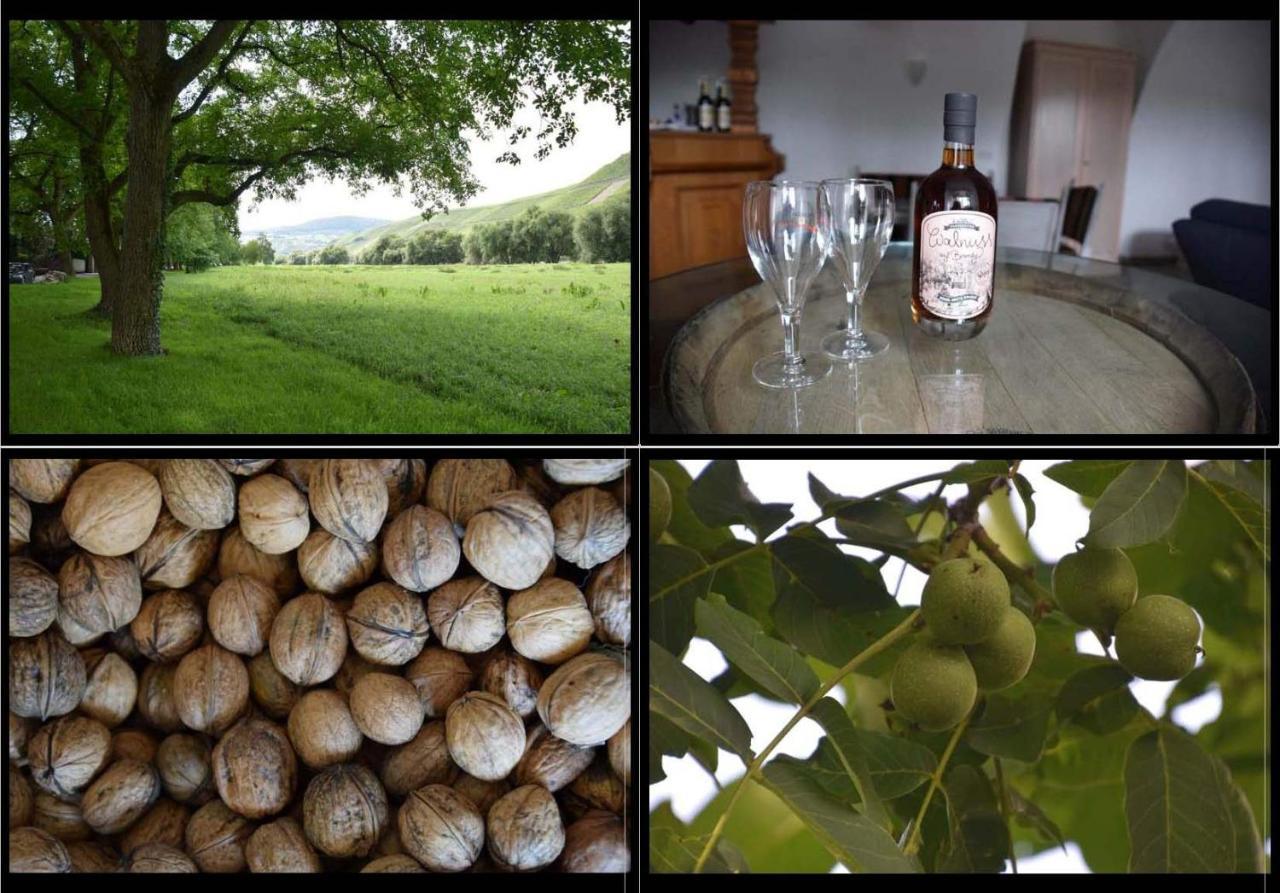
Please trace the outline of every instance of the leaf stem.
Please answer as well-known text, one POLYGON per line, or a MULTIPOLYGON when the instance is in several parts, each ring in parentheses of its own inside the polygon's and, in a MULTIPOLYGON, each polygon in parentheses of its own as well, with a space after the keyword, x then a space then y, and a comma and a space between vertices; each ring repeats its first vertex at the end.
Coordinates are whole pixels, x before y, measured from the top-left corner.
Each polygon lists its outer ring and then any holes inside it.
MULTIPOLYGON (((940 482, 925 507, 913 532, 913 539, 917 540, 925 524, 935 508, 935 504, 941 499, 941 495, 946 486, 945 482, 940 482)), ((896 600, 904 577, 907 564, 912 563, 905 559, 895 586, 893 594, 896 600)))
POLYGON ((973 714, 971 713, 955 729, 944 751, 937 767, 930 779, 930 785, 913 825, 911 835, 904 849, 904 853, 909 856, 914 854, 918 851, 920 844, 920 834, 925 815, 935 792, 939 786, 950 759, 973 714))
POLYGON ((791 718, 779 732, 749 764, 743 777, 739 779, 731 797, 713 829, 693 869, 693 873, 700 873, 716 844, 722 835, 729 815, 745 789, 747 782, 759 773, 765 761, 799 721, 807 716, 829 691, 860 666, 912 632, 919 613, 916 609, 897 626, 871 645, 856 655, 815 692, 810 698, 791 718))
POLYGON ((979 524, 973 528, 972 539, 975 545, 991 559, 1010 581, 1016 584, 1036 601, 1034 619, 1038 620, 1045 613, 1056 608, 1056 602, 1051 592, 1036 580, 1031 570, 1023 568, 1006 556, 983 526, 979 524))

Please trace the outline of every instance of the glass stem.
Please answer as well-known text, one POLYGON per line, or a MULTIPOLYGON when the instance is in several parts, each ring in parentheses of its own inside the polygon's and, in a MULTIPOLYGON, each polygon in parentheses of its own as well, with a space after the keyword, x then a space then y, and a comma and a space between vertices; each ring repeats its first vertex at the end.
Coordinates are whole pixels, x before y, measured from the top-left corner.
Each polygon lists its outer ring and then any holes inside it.
POLYGON ((848 340, 855 342, 863 341, 860 317, 861 293, 854 290, 846 290, 847 304, 847 330, 848 340))
POLYGON ((803 361, 797 352, 798 331, 800 320, 800 310, 798 309, 789 312, 785 310, 781 312, 781 317, 784 334, 784 367, 789 371, 795 371, 803 367, 803 361))

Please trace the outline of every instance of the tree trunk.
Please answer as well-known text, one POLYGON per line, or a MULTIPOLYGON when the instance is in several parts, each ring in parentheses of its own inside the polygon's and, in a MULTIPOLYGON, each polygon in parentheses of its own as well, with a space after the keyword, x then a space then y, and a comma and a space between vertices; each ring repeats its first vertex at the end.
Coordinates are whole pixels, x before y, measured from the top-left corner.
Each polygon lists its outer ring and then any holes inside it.
POLYGON ((126 198, 120 266, 120 287, 113 299, 112 349, 117 353, 133 356, 161 354, 159 315, 164 276, 162 268, 165 218, 169 189, 172 99, 167 90, 150 87, 130 90, 130 114, 126 138, 129 161, 129 184, 126 198))
POLYGON ((119 250, 111 220, 111 196, 97 148, 82 145, 80 153, 82 177, 84 189, 84 210, 87 235, 91 250, 91 256, 86 263, 86 272, 92 272, 91 260, 99 272, 100 299, 97 305, 88 311, 88 315, 105 319, 111 319, 115 293, 119 286, 119 250))

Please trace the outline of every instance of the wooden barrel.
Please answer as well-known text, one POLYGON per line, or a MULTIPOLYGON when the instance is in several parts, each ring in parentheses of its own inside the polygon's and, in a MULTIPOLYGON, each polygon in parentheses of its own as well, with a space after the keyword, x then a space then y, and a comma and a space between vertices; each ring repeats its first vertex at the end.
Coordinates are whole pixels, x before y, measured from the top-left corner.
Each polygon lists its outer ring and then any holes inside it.
MULTIPOLYGON (((782 333, 772 289, 764 282, 710 305, 686 324, 673 340, 664 372, 665 397, 679 426, 689 433, 932 434, 1082 434, 1155 435, 1254 432, 1255 402, 1250 379, 1235 356, 1206 330, 1169 305, 1099 279, 1013 263, 998 263, 994 311, 983 334, 967 342, 944 342, 924 334, 912 323, 909 293, 910 257, 889 255, 877 271, 863 305, 864 327, 890 337, 888 352, 854 364, 837 361, 831 374, 817 385, 794 391, 765 389, 752 381, 751 366, 759 357, 781 349, 782 333)), ((843 289, 829 265, 814 282, 802 317, 801 350, 816 351, 821 338, 838 327, 846 310, 843 289)))

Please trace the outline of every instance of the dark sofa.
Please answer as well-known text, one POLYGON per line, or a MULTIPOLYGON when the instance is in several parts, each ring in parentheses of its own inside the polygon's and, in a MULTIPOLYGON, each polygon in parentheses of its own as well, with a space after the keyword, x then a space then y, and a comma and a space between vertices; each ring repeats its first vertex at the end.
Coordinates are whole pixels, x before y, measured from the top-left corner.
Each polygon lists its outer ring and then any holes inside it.
POLYGON ((1174 221, 1173 230, 1194 279, 1198 284, 1227 293, 1273 311, 1275 274, 1271 267, 1271 241, 1272 211, 1271 207, 1211 198, 1191 208, 1190 218, 1174 221))

